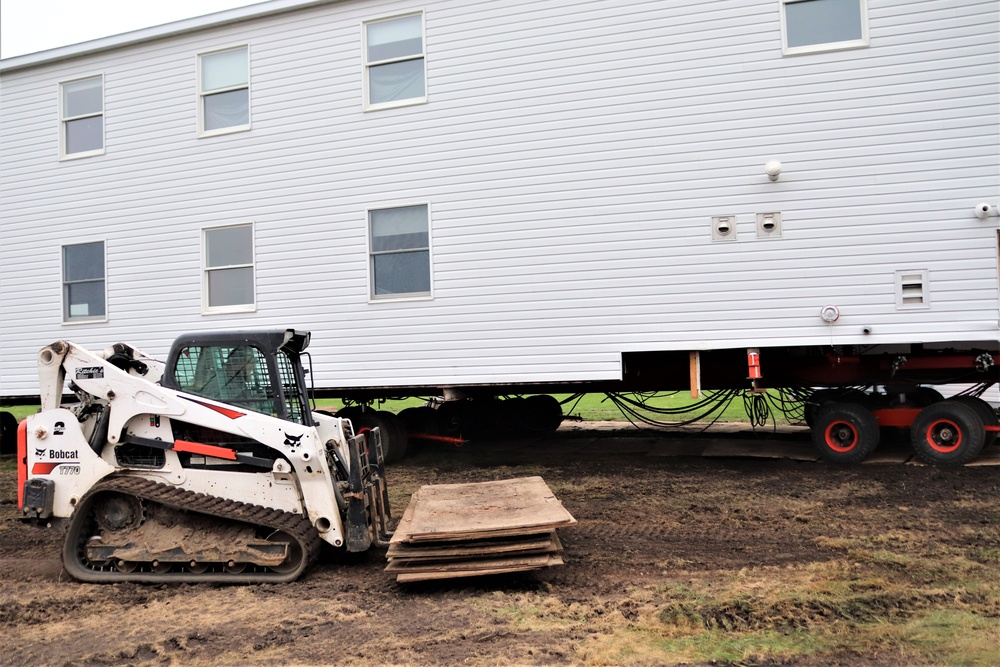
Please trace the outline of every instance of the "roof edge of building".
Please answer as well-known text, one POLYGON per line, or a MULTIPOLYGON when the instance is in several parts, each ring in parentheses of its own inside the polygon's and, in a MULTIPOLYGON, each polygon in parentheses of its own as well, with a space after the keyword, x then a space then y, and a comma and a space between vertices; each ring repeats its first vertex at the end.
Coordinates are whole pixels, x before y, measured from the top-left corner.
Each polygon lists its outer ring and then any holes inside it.
POLYGON ((0 61, 0 73, 6 73, 100 52, 202 30, 221 25, 245 21, 313 6, 332 3, 337 0, 267 0, 254 4, 172 22, 69 45, 7 58, 0 61))

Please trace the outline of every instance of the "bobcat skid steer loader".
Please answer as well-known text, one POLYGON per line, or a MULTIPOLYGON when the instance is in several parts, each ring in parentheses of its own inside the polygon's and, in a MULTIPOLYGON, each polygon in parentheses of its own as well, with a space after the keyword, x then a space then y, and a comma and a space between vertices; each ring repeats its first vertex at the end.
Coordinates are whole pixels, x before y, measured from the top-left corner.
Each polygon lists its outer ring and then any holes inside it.
POLYGON ((301 358, 311 335, 291 329, 183 335, 174 342, 166 365, 123 343, 96 353, 62 340, 42 348, 38 357, 42 409, 18 425, 19 506, 24 519, 46 526, 60 524, 67 530, 62 556, 67 573, 85 582, 286 582, 296 579, 319 554, 322 541, 354 553, 388 541, 389 510, 378 430, 355 435, 350 421, 310 410, 301 358), (77 401, 60 406, 67 381, 77 401))

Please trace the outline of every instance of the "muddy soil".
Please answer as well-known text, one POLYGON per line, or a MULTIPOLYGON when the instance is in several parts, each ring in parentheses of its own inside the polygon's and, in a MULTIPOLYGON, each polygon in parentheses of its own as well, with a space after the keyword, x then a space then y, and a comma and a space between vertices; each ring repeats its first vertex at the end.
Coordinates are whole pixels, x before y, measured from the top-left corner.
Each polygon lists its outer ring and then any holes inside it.
MULTIPOLYGON (((918 536, 912 544, 933 540, 945 550, 1000 550, 1000 467, 948 469, 896 464, 839 467, 817 462, 733 458, 719 459, 667 456, 672 440, 662 438, 659 451, 628 447, 629 440, 576 430, 530 441, 427 448, 387 471, 397 516, 421 484, 480 481, 541 474, 580 524, 560 532, 567 564, 536 573, 400 586, 384 571, 384 555, 378 551, 351 558, 330 552, 299 581, 283 586, 85 585, 66 579, 59 562, 60 534, 16 522, 14 472, 8 459, 0 483, 0 663, 23 665, 262 665, 289 664, 443 665, 679 664, 664 657, 594 650, 603 640, 669 604, 670 591, 691 581, 734 576, 753 568, 795 568, 845 559, 848 544, 889 534, 918 536)), ((934 661, 861 648, 782 664, 882 665, 934 661)), ((986 563, 1000 579, 1000 563, 986 563)))

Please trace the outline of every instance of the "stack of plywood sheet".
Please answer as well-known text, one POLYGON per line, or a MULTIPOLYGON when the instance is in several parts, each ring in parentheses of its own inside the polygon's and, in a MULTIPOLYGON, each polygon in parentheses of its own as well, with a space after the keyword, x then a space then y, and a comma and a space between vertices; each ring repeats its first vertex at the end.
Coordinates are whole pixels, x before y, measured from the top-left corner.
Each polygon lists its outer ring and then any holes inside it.
POLYGON ((385 571, 395 574, 400 582, 455 578, 533 570, 562 563, 562 547, 555 529, 575 525, 576 521, 555 497, 542 478, 532 477, 477 483, 423 486, 414 494, 395 531, 387 553, 389 563, 385 571))

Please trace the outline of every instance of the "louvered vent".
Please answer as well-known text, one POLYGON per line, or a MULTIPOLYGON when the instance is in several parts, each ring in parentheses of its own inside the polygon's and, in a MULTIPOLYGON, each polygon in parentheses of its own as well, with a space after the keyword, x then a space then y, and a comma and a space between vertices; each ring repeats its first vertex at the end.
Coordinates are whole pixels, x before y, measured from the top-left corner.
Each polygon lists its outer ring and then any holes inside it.
POLYGON ((912 271, 896 271, 896 301, 897 309, 909 309, 930 308, 928 277, 928 272, 924 270, 914 270, 912 271))

